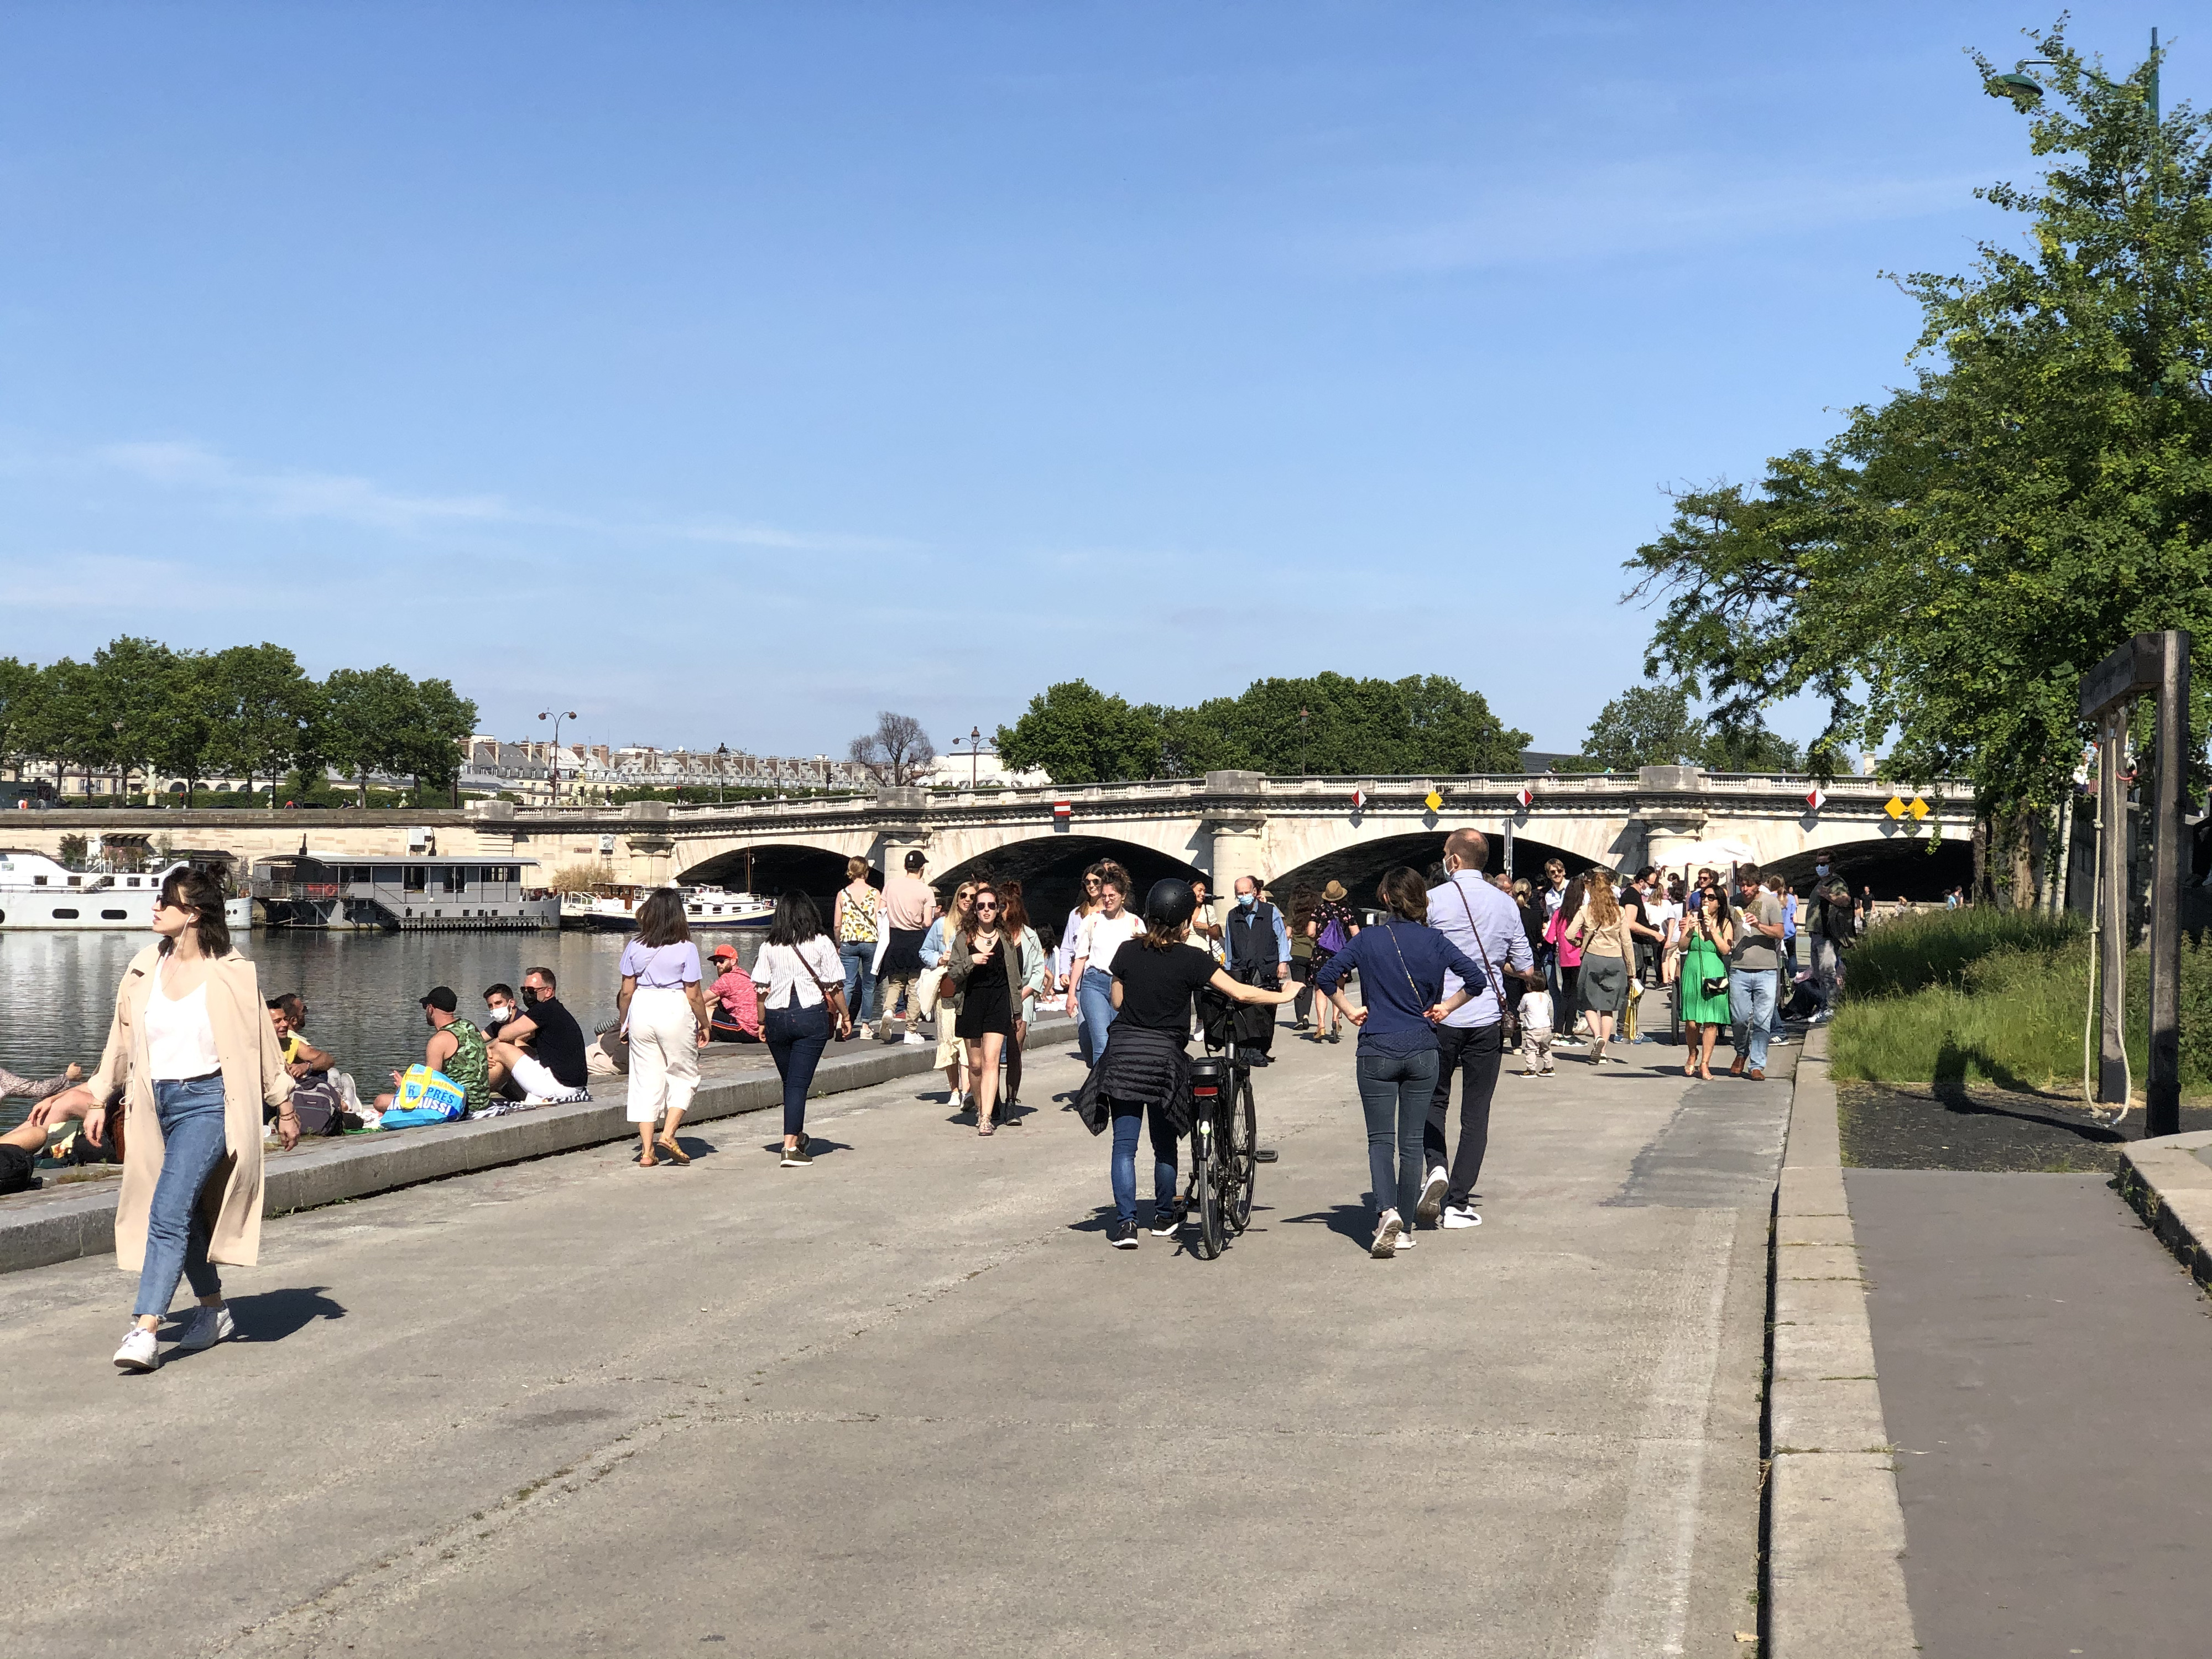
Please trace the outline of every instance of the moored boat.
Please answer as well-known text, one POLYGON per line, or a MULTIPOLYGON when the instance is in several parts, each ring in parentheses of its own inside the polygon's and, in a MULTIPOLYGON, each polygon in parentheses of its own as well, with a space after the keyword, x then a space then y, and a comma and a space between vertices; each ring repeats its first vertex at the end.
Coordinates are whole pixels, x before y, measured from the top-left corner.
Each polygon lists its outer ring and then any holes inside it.
MULTIPOLYGON (((152 873, 94 868, 73 871, 43 854, 0 848, 0 931, 144 931, 151 928, 155 902, 163 883, 173 870, 192 867, 190 860, 179 860, 152 873)), ((252 899, 237 896, 226 900, 226 921, 235 932, 251 927, 252 899)))

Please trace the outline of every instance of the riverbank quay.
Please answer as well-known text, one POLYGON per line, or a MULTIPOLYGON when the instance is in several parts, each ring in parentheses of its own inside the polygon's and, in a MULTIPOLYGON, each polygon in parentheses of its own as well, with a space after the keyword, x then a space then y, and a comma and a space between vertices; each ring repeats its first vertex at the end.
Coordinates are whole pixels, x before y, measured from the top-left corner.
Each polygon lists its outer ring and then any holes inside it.
MULTIPOLYGON (((278 1216, 611 1142, 635 1140, 637 1127, 626 1120, 626 1077, 592 1078, 593 1100, 454 1124, 304 1141, 289 1152, 270 1150, 264 1164, 264 1217, 278 1216)), ((117 1182, 112 1178, 54 1182, 45 1188, 0 1200, 0 1273, 112 1253, 117 1182)), ((732 1045, 702 1054, 702 1083, 684 1121, 687 1131, 702 1122, 781 1107, 781 1085, 764 1048, 732 1045)), ((817 1069, 809 1100, 933 1072, 934 1047, 858 1041, 832 1046, 817 1069)), ((1072 1042, 1075 1022, 1059 1017, 1032 1024, 1024 1052, 1072 1042)))
POLYGON ((2119 1177, 2121 1192, 2147 1225, 2201 1286, 2212 1291, 2212 1131, 2200 1131, 2131 1143, 2123 1148, 2124 1166, 2119 1177))
POLYGON ((783 1170, 759 1119, 703 1125, 690 1169, 641 1171, 612 1144, 271 1220, 260 1267, 228 1284, 242 1340, 126 1379, 107 1364, 131 1293, 110 1261, 76 1261, 0 1279, 12 1388, 0 1397, 0 1547, 39 1594, 0 1604, 0 1651, 69 1659, 162 1641, 182 1653, 343 1656, 739 1650, 772 1656, 1392 1652, 1424 1659, 1741 1653, 1754 1621, 1768 1225, 1790 1093, 1783 1081, 1692 1083, 1664 1046, 1596 1068, 1566 1050, 1555 1078, 1500 1079, 1479 1229, 1420 1232, 1413 1252, 1372 1261, 1354 1044, 1311 1045, 1283 1032, 1256 1085, 1261 1138, 1282 1157, 1261 1169, 1254 1225, 1213 1262, 1147 1231, 1133 1253, 1106 1247, 1108 1146, 1047 1103, 1081 1079, 1061 1048, 1033 1054, 1028 1123, 986 1139, 951 1117, 936 1079, 914 1077, 821 1101, 813 1165, 783 1170))

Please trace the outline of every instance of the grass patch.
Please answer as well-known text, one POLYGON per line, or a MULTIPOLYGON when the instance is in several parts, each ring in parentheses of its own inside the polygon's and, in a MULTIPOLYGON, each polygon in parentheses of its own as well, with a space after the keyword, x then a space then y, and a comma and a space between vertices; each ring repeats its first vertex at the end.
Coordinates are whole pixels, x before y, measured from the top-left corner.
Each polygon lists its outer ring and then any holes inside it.
MULTIPOLYGON (((1885 923, 1846 955, 1847 996, 1832 1026, 1830 1053, 1838 1078, 1869 1081, 1994 1085, 2004 1089, 2079 1093, 2090 968, 2088 933, 2080 921, 1973 908, 1885 923)), ((2185 1089, 2212 1088, 2212 950, 2185 939, 2181 954, 2181 1077, 2185 1089)), ((2129 958, 2124 1040, 2138 1087, 2148 1073, 2148 957, 2138 951, 2129 958)))

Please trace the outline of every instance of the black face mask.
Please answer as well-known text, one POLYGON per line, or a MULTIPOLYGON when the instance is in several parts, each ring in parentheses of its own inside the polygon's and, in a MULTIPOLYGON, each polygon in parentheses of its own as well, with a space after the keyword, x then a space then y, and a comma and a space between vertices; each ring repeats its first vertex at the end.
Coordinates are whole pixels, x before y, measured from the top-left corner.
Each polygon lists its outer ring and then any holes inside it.
POLYGON ((535 988, 526 986, 521 989, 520 995, 525 1006, 534 1006, 543 999, 542 994, 535 988))

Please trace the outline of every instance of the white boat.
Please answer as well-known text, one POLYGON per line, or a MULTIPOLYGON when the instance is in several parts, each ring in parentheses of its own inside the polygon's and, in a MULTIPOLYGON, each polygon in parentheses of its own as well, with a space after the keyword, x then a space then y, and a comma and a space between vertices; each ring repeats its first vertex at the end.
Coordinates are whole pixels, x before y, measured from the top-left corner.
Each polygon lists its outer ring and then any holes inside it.
MULTIPOLYGON (((561 921, 564 927, 635 930, 637 908, 657 889, 626 884, 598 886, 590 890, 563 892, 561 896, 561 921)), ((727 891, 714 886, 677 887, 683 898, 688 923, 695 929, 767 927, 773 915, 775 901, 749 893, 727 891)))
MULTIPOLYGON (((137 873, 95 869, 72 871, 42 854, 0 848, 0 931, 149 931, 161 886, 173 871, 191 867, 188 860, 179 860, 154 873, 137 873)), ((226 900, 226 920, 234 933, 251 927, 252 899, 243 896, 226 900)))

